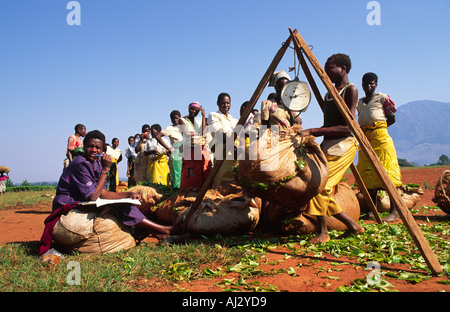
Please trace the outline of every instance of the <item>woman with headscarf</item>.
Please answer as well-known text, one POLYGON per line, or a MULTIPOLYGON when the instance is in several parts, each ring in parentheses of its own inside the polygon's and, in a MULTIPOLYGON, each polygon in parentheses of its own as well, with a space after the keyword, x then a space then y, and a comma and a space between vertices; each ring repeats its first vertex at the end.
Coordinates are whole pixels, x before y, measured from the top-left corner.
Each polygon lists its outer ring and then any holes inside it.
POLYGON ((180 189, 183 189, 191 187, 196 188, 200 188, 208 176, 211 170, 211 163, 204 136, 206 127, 205 110, 198 102, 191 102, 188 107, 189 115, 181 118, 180 119, 179 124, 183 137, 182 153, 183 157, 182 166, 180 189), (200 111, 202 115, 201 119, 196 118, 200 111))

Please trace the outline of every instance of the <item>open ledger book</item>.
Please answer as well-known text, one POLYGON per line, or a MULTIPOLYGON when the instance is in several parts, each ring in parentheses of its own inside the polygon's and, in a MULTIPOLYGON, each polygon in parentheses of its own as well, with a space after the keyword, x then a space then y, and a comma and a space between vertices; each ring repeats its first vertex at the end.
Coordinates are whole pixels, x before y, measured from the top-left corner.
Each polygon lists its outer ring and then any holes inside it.
POLYGON ((141 205, 141 202, 137 199, 126 198, 120 199, 105 199, 99 198, 95 201, 83 202, 79 204, 82 205, 95 205, 98 207, 111 204, 122 204, 127 203, 135 205, 141 205))

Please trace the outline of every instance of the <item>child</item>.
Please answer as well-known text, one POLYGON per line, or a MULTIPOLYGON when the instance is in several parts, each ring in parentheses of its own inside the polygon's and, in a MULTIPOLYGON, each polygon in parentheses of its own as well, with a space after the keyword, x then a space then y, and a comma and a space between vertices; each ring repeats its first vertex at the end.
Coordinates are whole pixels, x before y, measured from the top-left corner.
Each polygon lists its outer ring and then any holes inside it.
POLYGON ((169 167, 168 162, 168 158, 166 154, 170 154, 170 148, 168 145, 169 143, 162 140, 162 144, 157 141, 156 137, 161 133, 161 127, 158 123, 151 126, 150 131, 152 138, 148 140, 144 148, 144 154, 150 157, 147 172, 147 176, 149 181, 155 184, 168 185, 169 167))
MULTIPOLYGON (((325 96, 322 108, 324 115, 324 123, 322 127, 309 129, 302 131, 303 135, 324 136, 321 146, 328 161, 329 169, 329 177, 327 182, 323 191, 312 199, 309 204, 306 213, 317 217, 319 225, 319 232, 317 236, 310 241, 313 243, 325 243, 330 239, 328 232, 326 218, 329 216, 333 216, 345 224, 348 229, 342 236, 344 237, 350 234, 360 234, 364 232, 364 228, 357 223, 344 212, 331 195, 334 188, 340 181, 356 155, 357 147, 355 138, 351 135, 351 131, 345 120, 342 116, 333 98, 327 93, 325 96)), ((349 83, 348 74, 351 68, 351 61, 347 54, 335 54, 327 59, 325 66, 325 71, 341 95, 353 116, 355 115, 358 98, 358 92, 357 87, 353 84, 349 83)))
MULTIPOLYGON (((388 95, 381 93, 375 93, 377 86, 378 78, 375 73, 366 73, 362 79, 362 86, 365 93, 365 97, 359 99, 357 107, 358 113, 358 122, 363 130, 371 145, 377 155, 395 187, 398 187, 402 185, 400 168, 398 162, 396 151, 391 137, 389 136, 387 128, 395 122, 395 114, 397 110, 394 102, 388 95)), ((368 189, 374 202, 376 202, 377 191, 383 187, 364 153, 359 153, 357 167, 360 174, 365 185, 368 189)), ((399 217, 391 201, 390 214, 383 220, 388 221, 396 221, 399 217)))
POLYGON ((170 175, 172 188, 176 189, 180 188, 181 177, 182 163, 182 158, 180 152, 180 148, 182 144, 183 138, 181 131, 178 126, 181 116, 181 112, 175 110, 170 113, 170 117, 172 124, 162 131, 155 137, 157 141, 161 144, 163 144, 162 137, 165 136, 169 137, 172 147, 170 150, 171 152, 169 162, 170 175))

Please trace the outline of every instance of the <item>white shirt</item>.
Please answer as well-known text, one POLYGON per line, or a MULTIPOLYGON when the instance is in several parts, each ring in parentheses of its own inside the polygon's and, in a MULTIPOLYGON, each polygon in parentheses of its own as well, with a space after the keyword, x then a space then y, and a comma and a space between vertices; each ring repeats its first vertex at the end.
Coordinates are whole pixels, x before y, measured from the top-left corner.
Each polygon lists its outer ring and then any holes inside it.
POLYGON ((115 159, 116 160, 118 160, 120 158, 121 154, 121 150, 117 148, 115 149, 110 146, 107 146, 107 149, 106 154, 115 159))
POLYGON ((130 146, 125 150, 125 154, 127 158, 129 158, 136 159, 137 155, 136 151, 135 153, 135 149, 132 145, 128 145, 130 146))
POLYGON ((162 135, 169 137, 170 141, 173 147, 176 143, 183 141, 183 137, 180 129, 178 126, 174 126, 172 125, 161 131, 162 135))
POLYGON ((223 149, 222 143, 222 139, 216 139, 223 136, 221 134, 226 134, 228 138, 232 137, 233 131, 237 124, 238 120, 234 118, 229 114, 226 115, 219 111, 217 112, 211 112, 208 117, 208 136, 207 140, 211 149, 214 145, 216 146, 215 151, 220 153, 223 149))
POLYGON ((366 105, 363 100, 364 98, 359 99, 357 106, 358 116, 358 123, 362 126, 369 125, 374 122, 381 121, 386 121, 386 116, 383 107, 384 102, 386 98, 386 95, 382 93, 376 93, 373 97, 366 105))
MULTIPOLYGON (((156 151, 157 154, 167 154, 168 150, 157 141, 156 138, 150 138, 152 139, 148 139, 145 145, 144 150, 145 152, 156 151)), ((163 137, 162 139, 163 139, 166 144, 166 145, 170 146, 170 144, 167 139, 163 137)), ((149 156, 152 157, 152 155, 149 156)))
POLYGON ((211 133, 222 132, 228 134, 232 133, 238 121, 237 119, 233 118, 231 114, 228 113, 227 115, 223 114, 220 110, 216 112, 211 112, 208 117, 208 125, 209 130, 211 133))

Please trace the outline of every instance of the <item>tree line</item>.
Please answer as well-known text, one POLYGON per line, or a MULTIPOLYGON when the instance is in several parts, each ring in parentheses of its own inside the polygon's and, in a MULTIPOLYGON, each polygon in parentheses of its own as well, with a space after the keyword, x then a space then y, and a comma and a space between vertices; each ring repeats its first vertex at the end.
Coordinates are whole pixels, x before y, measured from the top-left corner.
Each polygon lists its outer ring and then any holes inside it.
MULTIPOLYGON (((446 155, 444 154, 440 156, 438 161, 435 163, 434 163, 427 165, 423 165, 426 166, 443 166, 450 165, 450 158, 446 155)), ((398 162, 400 167, 417 167, 417 164, 414 162, 409 162, 408 160, 404 159, 398 158, 398 162)))

